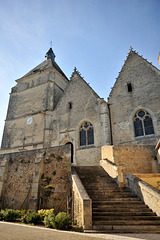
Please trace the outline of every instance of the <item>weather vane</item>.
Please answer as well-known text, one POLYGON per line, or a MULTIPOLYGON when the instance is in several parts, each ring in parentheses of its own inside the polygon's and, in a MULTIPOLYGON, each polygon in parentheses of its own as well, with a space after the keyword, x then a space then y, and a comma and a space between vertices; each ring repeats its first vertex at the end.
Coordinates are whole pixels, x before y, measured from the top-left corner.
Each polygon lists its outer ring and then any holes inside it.
POLYGON ((53 45, 52 42, 52 40, 50 43, 51 49, 53 45))

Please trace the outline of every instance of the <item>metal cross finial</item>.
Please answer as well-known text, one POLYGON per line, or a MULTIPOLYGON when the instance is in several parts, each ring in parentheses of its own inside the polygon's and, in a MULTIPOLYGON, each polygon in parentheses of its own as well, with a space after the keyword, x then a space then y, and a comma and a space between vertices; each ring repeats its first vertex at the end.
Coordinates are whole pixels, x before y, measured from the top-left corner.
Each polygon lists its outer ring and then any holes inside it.
POLYGON ((130 51, 134 50, 133 49, 131 45, 130 47, 130 51))
POLYGON ((51 49, 53 45, 52 42, 52 40, 50 43, 51 49))

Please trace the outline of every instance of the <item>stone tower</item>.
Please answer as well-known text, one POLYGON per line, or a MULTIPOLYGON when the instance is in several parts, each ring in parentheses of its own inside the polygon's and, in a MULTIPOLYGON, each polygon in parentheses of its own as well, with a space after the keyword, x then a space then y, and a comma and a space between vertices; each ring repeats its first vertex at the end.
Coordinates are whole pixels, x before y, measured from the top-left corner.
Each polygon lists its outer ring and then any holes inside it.
POLYGON ((4 130, 2 142, 2 149, 13 148, 22 149, 26 147, 29 149, 39 148, 43 148, 44 144, 45 133, 46 127, 46 111, 53 111, 58 101, 63 93, 66 86, 68 82, 67 78, 55 61, 55 55, 51 47, 45 56, 46 59, 39 65, 30 71, 20 79, 16 80, 17 84, 11 90, 11 91, 8 109, 4 130))

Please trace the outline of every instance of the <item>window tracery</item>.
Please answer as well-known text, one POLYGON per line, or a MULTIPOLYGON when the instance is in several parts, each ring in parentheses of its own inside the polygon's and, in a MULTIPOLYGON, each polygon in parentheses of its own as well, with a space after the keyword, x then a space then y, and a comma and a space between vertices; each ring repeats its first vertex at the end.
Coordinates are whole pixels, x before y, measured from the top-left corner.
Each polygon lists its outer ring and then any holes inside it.
POLYGON ((91 123, 87 122, 86 122, 82 124, 79 130, 80 142, 80 146, 90 145, 94 144, 94 132, 93 125, 91 123))
POLYGON ((134 117, 134 123, 135 137, 148 135, 153 134, 154 134, 154 131, 152 119, 150 114, 145 110, 141 110, 137 111, 134 117))

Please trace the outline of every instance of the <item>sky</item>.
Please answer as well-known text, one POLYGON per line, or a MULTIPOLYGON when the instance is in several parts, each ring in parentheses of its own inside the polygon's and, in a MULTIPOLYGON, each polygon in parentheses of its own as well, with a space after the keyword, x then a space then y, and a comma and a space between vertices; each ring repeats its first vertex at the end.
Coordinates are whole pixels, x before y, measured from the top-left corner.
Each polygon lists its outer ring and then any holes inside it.
POLYGON ((16 85, 15 80, 20 78, 36 66, 45 60, 45 55, 51 46, 50 43, 52 40, 52 47, 56 56, 55 60, 69 79, 75 66, 81 74, 99 96, 107 100, 112 87, 123 65, 129 51, 130 46, 146 59, 159 69, 158 58, 160 47, 160 0, 26 0, 0 0, 0 143, 1 141, 8 105, 9 95, 12 87, 16 85))

